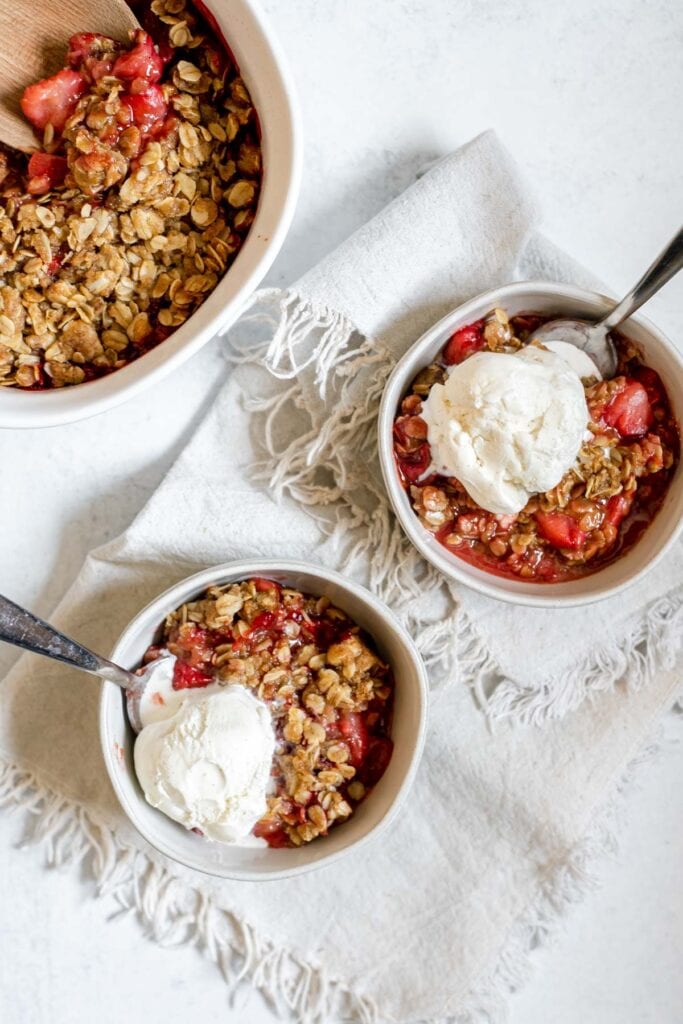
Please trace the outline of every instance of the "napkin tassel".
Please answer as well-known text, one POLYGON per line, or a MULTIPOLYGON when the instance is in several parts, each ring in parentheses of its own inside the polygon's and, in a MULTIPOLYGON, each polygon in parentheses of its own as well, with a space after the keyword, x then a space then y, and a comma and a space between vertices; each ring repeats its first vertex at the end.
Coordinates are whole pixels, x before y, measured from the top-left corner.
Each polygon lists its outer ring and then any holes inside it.
MULTIPOLYGON (((328 1024, 332 1020, 351 1020, 364 1024, 378 1024, 379 1012, 373 1000, 352 990, 329 975, 324 965, 312 956, 308 960, 257 935, 254 929, 240 917, 216 906, 206 894, 174 877, 153 857, 126 845, 73 801, 56 795, 34 774, 0 762, 0 807, 18 807, 36 817, 23 845, 41 845, 49 864, 58 867, 88 858, 100 895, 114 896, 122 910, 135 913, 157 941, 165 945, 194 944, 221 969, 234 997, 246 980, 259 989, 284 1016, 291 1015, 301 1024, 328 1024)), ((597 869, 606 854, 616 851, 615 832, 619 822, 625 789, 641 766, 651 761, 657 750, 653 744, 632 761, 615 794, 601 807, 595 808, 585 836, 564 856, 550 865, 539 897, 515 926, 497 960, 475 992, 460 1003, 456 1014, 447 1018, 453 1024, 475 1024, 482 1021, 499 1024, 506 1020, 506 994, 519 988, 530 972, 529 953, 554 935, 562 915, 598 883, 597 869)))
POLYGON ((374 1001, 351 990, 329 974, 325 966, 313 958, 306 960, 300 955, 263 939, 242 918, 217 906, 207 895, 176 878, 156 859, 121 842, 107 826, 99 824, 77 803, 52 792, 44 782, 31 772, 0 762, 0 808, 20 809, 32 816, 21 847, 40 846, 51 868, 87 861, 97 885, 97 895, 112 898, 121 912, 136 914, 154 940, 163 946, 195 945, 220 968, 234 998, 245 981, 258 988, 285 1015, 292 1014, 300 1024, 327 1024, 332 1019, 350 1019, 366 1024, 375 1024, 379 1015, 374 1001))

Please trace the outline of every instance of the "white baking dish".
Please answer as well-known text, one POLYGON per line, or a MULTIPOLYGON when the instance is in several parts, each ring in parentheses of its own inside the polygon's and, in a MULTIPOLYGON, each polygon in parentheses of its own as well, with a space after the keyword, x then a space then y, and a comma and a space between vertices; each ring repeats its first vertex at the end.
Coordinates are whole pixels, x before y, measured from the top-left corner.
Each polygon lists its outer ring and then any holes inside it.
POLYGON ((138 613, 118 640, 111 657, 118 664, 135 669, 149 645, 154 642, 167 614, 210 587, 262 575, 307 593, 326 596, 372 636, 382 657, 391 665, 396 685, 391 734, 395 749, 384 775, 348 821, 332 829, 328 835, 296 848, 275 849, 262 845, 233 845, 211 842, 190 832, 148 804, 136 777, 133 762, 134 734, 129 725, 122 691, 111 682, 103 685, 100 709, 100 735, 105 764, 119 801, 134 826, 151 845, 174 860, 199 871, 228 878, 260 881, 300 874, 331 863, 384 831, 400 812, 415 776, 424 744, 427 709, 427 682, 425 666, 410 637, 384 603, 370 592, 331 570, 300 562, 262 560, 223 564, 203 571, 176 584, 138 613))
POLYGON ((130 399, 178 367, 213 337, 226 331, 234 322, 275 259, 292 219, 300 183, 302 152, 300 117, 293 83, 282 52, 257 4, 250 0, 207 0, 206 5, 215 17, 236 60, 256 108, 261 126, 264 170, 262 190, 254 224, 233 265, 204 304, 171 337, 134 362, 105 377, 79 385, 46 391, 30 392, 12 388, 0 388, 0 427, 29 428, 55 425, 89 417, 130 399))
MULTIPOLYGON (((558 283, 526 282, 504 286, 475 297, 451 312, 416 341, 397 364, 386 385, 379 414, 379 452, 384 480, 391 503, 404 531, 421 554, 446 576, 494 598, 521 605, 556 607, 588 604, 615 594, 634 584, 670 550, 683 529, 683 464, 679 463, 662 506, 640 539, 621 556, 593 574, 562 583, 535 583, 496 576, 464 561, 445 547, 420 523, 400 482, 393 455, 393 423, 401 401, 418 372, 434 360, 454 331, 485 316, 492 308, 501 307, 511 316, 524 312, 535 312, 554 317, 598 319, 606 314, 614 302, 601 294, 558 283)), ((619 329, 641 348, 645 363, 660 374, 679 425, 683 422, 683 359, 674 344, 645 317, 633 316, 619 329)))

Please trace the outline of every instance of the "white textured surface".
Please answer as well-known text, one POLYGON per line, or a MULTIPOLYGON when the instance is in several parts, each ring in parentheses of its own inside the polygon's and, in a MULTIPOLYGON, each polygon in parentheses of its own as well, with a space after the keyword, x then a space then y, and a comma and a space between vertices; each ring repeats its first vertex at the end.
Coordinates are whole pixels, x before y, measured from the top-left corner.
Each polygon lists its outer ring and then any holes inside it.
MULTIPOLYGON (((525 170, 544 207, 546 233, 618 290, 626 288, 682 220, 680 107, 683 12, 676 0, 578 0, 570 5, 558 0, 400 0, 345 0, 268 0, 266 6, 290 55, 302 94, 307 150, 304 189, 292 233, 270 277, 274 284, 292 280, 409 182, 419 166, 489 126, 494 126, 525 170)), ((193 950, 164 951, 144 939, 134 921, 107 921, 113 907, 91 900, 91 886, 74 871, 59 874, 42 869, 35 854, 17 851, 18 824, 0 816, 0 1017, 8 1024, 90 1024, 95 1006, 101 1024, 127 1019, 184 1023, 205 1013, 231 1023, 264 1024, 272 1019, 255 996, 228 1013, 226 992, 216 971, 193 950)), ((77 571, 85 551, 122 530, 151 493, 208 403, 206 379, 217 385, 225 365, 215 343, 143 401, 90 422, 38 433, 0 433, 2 529, 0 533, 0 590, 46 615, 77 571)), ((537 953, 535 976, 513 1004, 513 1024, 623 1024, 679 1024, 683 997, 679 960, 683 931, 680 864, 683 852, 680 730, 667 723, 663 753, 629 796, 620 854, 603 868, 604 888, 576 909, 553 949, 537 953)), ((649 304, 649 314, 676 338, 683 339, 683 280, 679 279, 649 304)))

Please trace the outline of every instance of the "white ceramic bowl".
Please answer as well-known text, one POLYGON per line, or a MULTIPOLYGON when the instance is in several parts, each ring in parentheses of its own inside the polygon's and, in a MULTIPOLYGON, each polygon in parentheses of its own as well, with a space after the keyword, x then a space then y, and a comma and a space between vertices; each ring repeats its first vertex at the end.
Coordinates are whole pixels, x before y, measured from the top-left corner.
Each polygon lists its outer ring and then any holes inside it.
POLYGON ((216 335, 224 333, 234 322, 269 269, 282 244, 294 212, 300 184, 302 153, 300 117, 294 86, 282 52, 268 24, 254 0, 204 0, 220 26, 252 96, 262 132, 263 183, 255 220, 246 240, 232 266, 203 305, 172 336, 129 365, 105 377, 76 386, 42 392, 30 392, 0 387, 0 427, 22 428, 50 426, 92 416, 129 399, 170 373, 216 335))
POLYGON ((394 745, 391 762, 379 782, 346 823, 332 829, 329 834, 299 848, 273 849, 267 847, 227 845, 210 842, 183 828, 147 803, 135 775, 133 763, 134 736, 127 719, 122 691, 113 684, 104 682, 100 711, 100 733, 105 764, 120 803, 134 826, 151 845, 164 854, 189 867, 218 876, 248 880, 267 880, 298 874, 329 863, 383 831, 395 817, 405 799, 417 769, 423 747, 426 723, 427 694, 426 671, 411 639, 386 606, 365 589, 328 570, 297 562, 254 561, 224 564, 203 571, 173 586, 141 611, 124 631, 111 656, 113 661, 131 669, 139 665, 146 648, 154 641, 167 613, 202 593, 208 586, 242 580, 252 576, 265 576, 305 592, 326 596, 372 636, 382 657, 392 666, 395 679, 395 700, 391 733, 394 745))
MULTIPOLYGON (((468 564, 450 552, 422 527, 399 480, 393 456, 392 426, 400 402, 417 373, 434 360, 455 330, 482 317, 495 307, 503 308, 510 316, 521 312, 535 312, 560 317, 579 317, 596 318, 607 312, 614 301, 600 294, 565 285, 542 282, 524 282, 501 287, 478 296, 460 306, 436 324, 412 346, 396 366, 385 387, 379 418, 379 451, 385 484, 395 512, 405 532, 423 556, 447 576, 489 596, 521 605, 552 607, 588 604, 615 594, 638 581, 670 549, 683 527, 683 466, 679 464, 662 507, 639 541, 627 552, 605 568, 583 578, 556 584, 537 584, 498 577, 468 564)), ((645 362, 661 375, 679 425, 683 422, 683 358, 670 340, 644 317, 637 316, 630 319, 623 331, 641 347, 645 362)))

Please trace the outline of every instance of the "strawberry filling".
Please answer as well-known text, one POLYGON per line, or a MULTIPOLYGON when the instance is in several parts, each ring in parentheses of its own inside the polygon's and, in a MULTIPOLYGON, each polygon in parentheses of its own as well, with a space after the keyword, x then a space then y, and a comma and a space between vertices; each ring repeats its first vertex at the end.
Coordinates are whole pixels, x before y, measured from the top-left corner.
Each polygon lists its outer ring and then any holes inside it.
POLYGON ((394 430, 395 452, 400 470, 404 480, 412 483, 420 479, 428 469, 431 459, 431 453, 427 440, 427 424, 419 415, 399 417, 394 424, 394 430))
POLYGON ((619 361, 619 375, 611 381, 583 383, 591 424, 576 467, 540 500, 536 494, 517 516, 497 516, 477 506, 459 480, 428 471, 432 461, 428 428, 421 415, 422 405, 434 384, 443 382, 445 368, 459 363, 480 351, 515 351, 532 342, 535 330, 548 319, 530 312, 507 319, 508 342, 494 331, 485 331, 486 324, 507 322, 503 310, 494 316, 463 326, 450 337, 438 358, 416 376, 412 390, 403 398, 393 426, 394 455, 399 478, 423 526, 451 553, 482 570, 505 577, 540 582, 559 582, 587 575, 616 558, 638 539, 661 505, 677 465, 680 449, 679 429, 659 374, 639 361, 634 345, 617 335, 615 339, 619 361))
POLYGON ((364 761, 368 749, 369 737, 364 718, 359 712, 349 712, 340 716, 338 723, 339 732, 343 736, 349 747, 351 755, 351 763, 358 768, 364 761))
POLYGON ((572 516, 559 512, 545 512, 537 511, 536 516, 539 534, 555 548, 570 550, 578 550, 582 548, 586 540, 587 535, 585 531, 581 529, 577 522, 572 516))
POLYGON ((358 777, 368 788, 376 785, 388 767, 393 751, 393 742, 387 737, 374 737, 370 740, 367 752, 359 767, 358 777))
POLYGON ((633 495, 629 496, 622 494, 616 494, 609 499, 606 506, 605 515, 605 521, 617 529, 629 513, 633 503, 633 495))
POLYGON ((456 331, 447 342, 443 352, 443 360, 446 365, 452 365, 461 363, 472 354, 485 348, 484 329, 484 320, 479 320, 456 331))
POLYGON ((212 680, 210 675, 208 675, 200 669, 180 660, 175 660, 172 685, 174 690, 180 690, 194 688, 202 688, 207 686, 212 680))
POLYGON ((126 94, 122 95, 122 101, 129 109, 132 121, 141 131, 145 135, 152 134, 154 130, 162 125, 166 118, 168 111, 168 106, 165 100, 162 89, 156 85, 148 85, 141 91, 137 93, 126 94))
POLYGON ((648 394, 642 383, 627 380, 624 387, 608 404, 603 411, 603 420, 609 426, 617 430, 622 437, 639 437, 644 435, 652 424, 653 416, 648 394))
POLYGON ((122 49, 121 44, 106 36, 94 33, 85 32, 76 34, 70 38, 67 56, 67 62, 71 68, 76 69, 90 81, 95 82, 104 77, 111 74, 118 55, 122 49))
POLYGON ((3 349, 3 384, 33 391, 78 385, 117 371, 169 337, 203 302, 231 266, 253 223, 261 184, 262 165, 258 117, 223 36, 207 12, 192 1, 175 5, 182 18, 168 17, 164 5, 144 0, 129 0, 142 26, 126 43, 95 32, 77 32, 69 40, 64 69, 25 88, 20 108, 46 149, 29 159, 24 154, 0 153, 0 201, 16 232, 11 241, 5 232, 3 285, 32 294, 39 330, 27 315, 20 330, 29 348, 3 349), (72 320, 71 292, 94 285, 88 322, 99 336, 81 348, 63 344, 51 327, 72 320), (109 313, 121 275, 129 279, 125 298, 139 323, 136 331, 112 322, 109 313), (36 215, 26 216, 40 197, 39 220, 45 231, 38 236, 41 260, 30 255, 36 215), (189 288, 156 289, 161 270, 173 281, 189 282, 189 288), (27 244, 12 246, 24 230, 27 244), (145 150, 154 145, 150 161, 145 164, 145 150), (24 366, 23 353, 30 350, 34 356, 24 366), (134 272, 123 274, 129 256, 134 272), (146 191, 145 179, 156 178, 146 191))
POLYGON ((64 157, 38 152, 31 155, 28 166, 28 178, 27 191, 33 195, 42 195, 63 184, 67 171, 67 162, 64 157))
POLYGON ((87 82, 83 75, 72 69, 65 68, 55 75, 28 86, 21 97, 21 109, 25 116, 41 136, 47 126, 51 125, 56 133, 61 133, 67 121, 73 112, 79 99, 87 90, 87 82))
POLYGON ((165 62, 155 48, 152 38, 142 30, 136 33, 134 47, 129 51, 119 56, 113 65, 112 74, 123 81, 132 82, 139 80, 150 84, 158 82, 162 76, 165 62))
POLYGON ((231 685, 242 683, 271 708, 277 743, 272 769, 272 786, 268 812, 255 826, 252 832, 273 847, 291 847, 316 836, 310 834, 311 822, 319 822, 315 835, 325 835, 335 820, 329 800, 333 797, 345 807, 336 820, 343 821, 378 782, 388 766, 394 749, 389 733, 394 683, 390 668, 371 652, 370 641, 343 612, 321 599, 293 591, 261 576, 224 588, 237 611, 231 615, 214 588, 189 610, 198 621, 188 621, 181 608, 173 614, 158 644, 150 646, 142 662, 148 663, 162 655, 164 647, 176 656, 172 683, 174 690, 201 689, 212 683, 231 685), (309 741, 315 742, 316 752, 310 763, 319 776, 308 778, 308 787, 291 786, 291 770, 311 749, 309 741), (317 691, 317 703, 311 703, 311 692, 324 682, 343 689, 354 710, 337 706, 334 690, 317 691), (298 737, 292 734, 293 714, 307 718, 298 737), (363 667, 356 667, 355 659, 364 659, 363 667))

